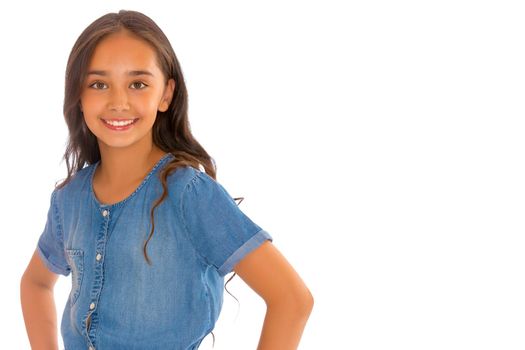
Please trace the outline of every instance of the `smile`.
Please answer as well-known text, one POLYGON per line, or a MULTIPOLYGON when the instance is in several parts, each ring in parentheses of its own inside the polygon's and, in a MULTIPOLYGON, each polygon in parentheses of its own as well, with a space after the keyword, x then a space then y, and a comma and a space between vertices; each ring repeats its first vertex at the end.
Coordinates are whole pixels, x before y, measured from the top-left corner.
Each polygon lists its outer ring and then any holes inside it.
POLYGON ((102 120, 107 127, 113 130, 126 130, 130 128, 131 126, 137 122, 139 118, 135 118, 137 119, 119 120, 108 120, 102 119, 102 120))

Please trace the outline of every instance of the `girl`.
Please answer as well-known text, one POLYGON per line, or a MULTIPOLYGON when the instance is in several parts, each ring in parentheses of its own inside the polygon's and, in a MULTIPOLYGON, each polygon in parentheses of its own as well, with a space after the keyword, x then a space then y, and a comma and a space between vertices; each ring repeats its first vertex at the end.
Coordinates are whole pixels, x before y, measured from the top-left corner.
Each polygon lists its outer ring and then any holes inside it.
POLYGON ((56 322, 53 288, 59 274, 72 276, 72 289, 63 312, 61 333, 66 350, 87 349, 197 349, 206 335, 212 331, 222 306, 224 276, 233 271, 264 299, 267 307, 258 349, 275 350, 296 349, 313 305, 312 295, 296 272, 272 243, 272 237, 243 213, 229 194, 217 181, 214 161, 191 134, 187 114, 187 93, 180 66, 172 47, 162 31, 149 17, 137 12, 124 10, 102 16, 86 28, 77 40, 70 54, 66 71, 64 115, 70 132, 65 157, 69 176, 52 191, 45 227, 32 258, 21 280, 21 303, 28 336, 33 349, 57 349, 56 322))

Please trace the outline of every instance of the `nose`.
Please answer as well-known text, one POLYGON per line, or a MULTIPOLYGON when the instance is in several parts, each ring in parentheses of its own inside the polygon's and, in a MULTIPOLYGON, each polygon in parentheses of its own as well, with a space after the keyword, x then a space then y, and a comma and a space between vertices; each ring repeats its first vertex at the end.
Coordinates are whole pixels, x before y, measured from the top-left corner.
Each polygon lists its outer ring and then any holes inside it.
POLYGON ((129 105, 127 92, 125 90, 118 88, 113 88, 110 92, 110 97, 108 103, 108 108, 113 111, 119 112, 122 111, 129 110, 129 105))

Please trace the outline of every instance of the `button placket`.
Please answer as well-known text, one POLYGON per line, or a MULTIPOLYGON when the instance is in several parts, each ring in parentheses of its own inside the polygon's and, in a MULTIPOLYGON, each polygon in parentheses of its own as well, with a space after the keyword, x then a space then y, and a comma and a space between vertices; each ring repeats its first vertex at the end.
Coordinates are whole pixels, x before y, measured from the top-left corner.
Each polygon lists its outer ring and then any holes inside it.
POLYGON ((110 217, 110 210, 105 208, 101 212, 103 219, 99 230, 96 237, 95 257, 96 263, 94 267, 94 277, 91 292, 91 301, 88 312, 86 316, 87 318, 85 323, 86 327, 83 332, 87 338, 89 346, 94 349, 96 329, 98 322, 98 304, 104 278, 103 259, 105 251, 108 234, 110 217), (89 327, 86 325, 88 324, 87 319, 89 319, 89 327))
MULTIPOLYGON (((102 258, 102 254, 98 252, 97 253, 96 258, 95 258, 97 262, 100 262, 102 258)), ((107 217, 109 214, 109 210, 105 209, 102 212, 103 217, 107 217)), ((107 224, 106 227, 107 229, 107 224)))

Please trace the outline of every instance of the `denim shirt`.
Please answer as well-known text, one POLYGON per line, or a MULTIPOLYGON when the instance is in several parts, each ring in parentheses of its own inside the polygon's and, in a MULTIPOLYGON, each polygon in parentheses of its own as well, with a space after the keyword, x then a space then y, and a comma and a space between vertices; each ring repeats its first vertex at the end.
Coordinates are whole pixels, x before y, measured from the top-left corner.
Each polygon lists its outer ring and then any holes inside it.
POLYGON ((153 265, 148 265, 143 254, 143 245, 151 230, 150 209, 162 193, 162 185, 159 177, 160 171, 174 156, 168 152, 155 165, 132 194, 122 201, 112 204, 101 204, 93 193, 92 178, 99 161, 81 169, 66 186, 52 191, 45 229, 38 240, 37 251, 50 271, 67 276, 71 273, 72 287, 62 316, 61 333, 66 350, 89 349, 107 350, 162 349, 197 349, 205 336, 212 331, 220 313, 223 300, 224 278, 242 258, 268 240, 273 241, 272 237, 242 212, 225 188, 204 172, 188 166, 181 167, 167 177, 168 194, 154 212, 154 233, 147 246, 147 253, 153 265))

